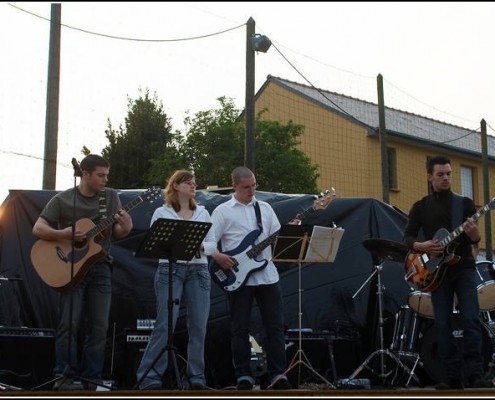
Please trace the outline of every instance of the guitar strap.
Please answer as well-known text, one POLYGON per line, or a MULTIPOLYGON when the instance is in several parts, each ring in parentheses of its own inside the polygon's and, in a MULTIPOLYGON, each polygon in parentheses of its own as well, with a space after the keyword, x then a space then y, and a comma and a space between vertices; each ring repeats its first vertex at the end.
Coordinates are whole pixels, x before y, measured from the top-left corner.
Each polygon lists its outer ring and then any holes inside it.
POLYGON ((100 221, 107 218, 107 209, 106 194, 106 190, 104 189, 100 191, 99 196, 99 206, 98 204, 99 210, 99 214, 100 218, 99 219, 100 221))
POLYGON ((463 196, 453 193, 452 200, 451 221, 452 227, 451 225, 451 230, 452 230, 459 226, 463 223, 463 196))
POLYGON ((257 201, 254 204, 255 214, 256 212, 257 223, 260 233, 264 230, 263 229, 261 215, 260 207, 257 201))

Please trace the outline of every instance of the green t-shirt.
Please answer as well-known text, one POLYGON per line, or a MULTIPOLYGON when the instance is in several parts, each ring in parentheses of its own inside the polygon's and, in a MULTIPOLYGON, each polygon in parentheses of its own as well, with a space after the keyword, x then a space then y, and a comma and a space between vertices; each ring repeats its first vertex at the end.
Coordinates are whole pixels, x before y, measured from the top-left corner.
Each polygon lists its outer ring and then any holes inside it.
MULTIPOLYGON (((109 188, 105 188, 104 194, 105 198, 105 203, 100 208, 100 204, 102 197, 102 191, 91 197, 83 196, 78 189, 71 188, 65 191, 58 193, 49 200, 39 216, 43 218, 55 229, 63 229, 72 225, 73 221, 79 222, 82 219, 89 219, 92 223, 83 223, 89 230, 96 226, 97 230, 93 233, 97 234, 105 228, 107 228, 106 223, 102 223, 103 219, 113 216, 122 206, 116 190, 109 188), (75 214, 74 211, 74 202, 75 200, 75 214), (74 200, 74 190, 76 195, 74 200)), ((111 240, 110 239, 112 226, 110 224, 107 234, 102 238, 98 235, 88 239, 97 239, 97 243, 107 252, 107 260, 112 261, 109 254, 111 240)))

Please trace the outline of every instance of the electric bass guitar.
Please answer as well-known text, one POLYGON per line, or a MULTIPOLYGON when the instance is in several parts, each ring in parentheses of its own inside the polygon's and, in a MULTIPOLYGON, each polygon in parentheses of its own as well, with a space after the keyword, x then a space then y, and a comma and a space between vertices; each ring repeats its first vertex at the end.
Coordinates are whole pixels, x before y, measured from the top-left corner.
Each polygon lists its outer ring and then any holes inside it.
MULTIPOLYGON (((35 242, 31 250, 31 261, 37 273, 44 282, 59 292, 63 292, 77 285, 84 277, 94 263, 105 256, 106 252, 98 243, 104 236, 103 231, 112 226, 116 220, 114 216, 109 216, 95 225, 89 218, 80 218, 75 225, 75 229, 86 232, 86 240, 74 242, 74 252, 72 255, 72 240, 46 240, 40 239, 35 242), (71 269, 74 274, 71 279, 71 269)), ((161 189, 157 187, 152 187, 123 207, 126 212, 145 201, 152 202, 161 195, 161 189)))
MULTIPOLYGON (((448 267, 457 263, 461 258, 453 252, 459 243, 452 243, 464 230, 463 223, 450 233, 444 228, 437 230, 433 238, 437 240, 444 248, 443 254, 437 257, 430 258, 427 254, 413 251, 409 251, 405 260, 405 279, 412 287, 423 292, 430 292, 436 289, 440 284, 448 267)), ((477 211, 471 218, 476 221, 489 210, 495 208, 495 197, 489 203, 477 211)))
MULTIPOLYGON (((273 243, 277 237, 279 231, 275 232, 258 243, 254 244, 255 241, 260 234, 260 230, 253 230, 244 238, 239 246, 232 250, 224 252, 232 257, 235 261, 234 266, 230 269, 224 269, 211 258, 209 265, 209 270, 213 281, 221 288, 225 291, 230 292, 234 291, 243 286, 250 275, 254 272, 262 269, 268 264, 268 260, 263 259, 259 260, 255 258, 267 247, 273 243)), ((302 219, 313 211, 325 209, 336 196, 335 189, 332 188, 332 192, 327 191, 315 200, 312 207, 298 214, 295 218, 302 219)))

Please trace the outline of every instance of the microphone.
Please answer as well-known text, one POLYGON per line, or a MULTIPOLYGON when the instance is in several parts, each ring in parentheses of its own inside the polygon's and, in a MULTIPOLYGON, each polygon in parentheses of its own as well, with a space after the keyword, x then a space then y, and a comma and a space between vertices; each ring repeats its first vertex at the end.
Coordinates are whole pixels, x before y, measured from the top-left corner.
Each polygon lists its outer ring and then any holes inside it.
POLYGON ((79 164, 75 158, 72 158, 72 162, 71 160, 74 170, 74 176, 82 177, 82 172, 81 168, 79 164))

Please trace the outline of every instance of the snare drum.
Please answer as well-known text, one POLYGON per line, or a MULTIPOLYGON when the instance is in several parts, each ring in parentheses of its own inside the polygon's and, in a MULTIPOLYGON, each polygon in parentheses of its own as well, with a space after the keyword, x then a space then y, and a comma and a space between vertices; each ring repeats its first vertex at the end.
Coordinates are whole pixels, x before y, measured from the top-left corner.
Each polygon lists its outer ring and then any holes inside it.
POLYGON ((408 303, 411 308, 420 316, 425 318, 434 319, 434 314, 433 307, 431 299, 431 294, 427 292, 415 291, 409 295, 408 303))
MULTIPOLYGON (((408 302, 410 307, 420 316, 425 318, 434 319, 434 311, 430 292, 413 291, 409 296, 408 302)), ((454 295, 453 304, 453 310, 454 312, 457 308, 458 303, 456 294, 454 295)))
POLYGON ((495 271, 493 263, 490 261, 477 261, 476 264, 477 276, 477 280, 479 283, 477 286, 479 305, 480 311, 485 312, 495 310, 495 271))

